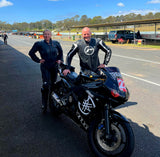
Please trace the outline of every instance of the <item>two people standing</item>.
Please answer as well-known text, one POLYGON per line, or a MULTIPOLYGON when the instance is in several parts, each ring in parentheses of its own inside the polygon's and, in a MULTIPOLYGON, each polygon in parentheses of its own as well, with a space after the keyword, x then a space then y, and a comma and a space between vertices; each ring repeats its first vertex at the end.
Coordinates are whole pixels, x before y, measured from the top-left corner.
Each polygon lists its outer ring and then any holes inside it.
MULTIPOLYGON (((29 54, 33 61, 40 63, 42 78, 43 83, 41 91, 42 91, 42 108, 44 112, 46 112, 47 106, 48 95, 51 87, 55 87, 53 85, 57 78, 57 64, 64 61, 63 60, 63 51, 59 42, 56 41, 51 39, 51 33, 49 30, 45 30, 43 34, 44 38, 44 40, 36 42, 33 46, 29 52, 29 54), (39 51, 41 58, 41 59, 37 57, 35 53, 37 53, 35 52, 39 51)), ((100 72, 96 69, 99 68, 103 68, 110 60, 112 51, 111 50, 101 39, 97 39, 91 38, 91 32, 89 28, 85 26, 82 30, 82 35, 83 39, 76 41, 72 46, 66 57, 66 63, 68 67, 72 64, 71 63, 73 57, 77 52, 80 60, 80 64, 81 72, 95 71, 98 75, 99 73, 100 72), (104 62, 100 64, 99 58, 98 54, 100 49, 105 52, 105 60, 104 62)), ((66 75, 70 72, 69 68, 63 71, 63 74, 66 75)))

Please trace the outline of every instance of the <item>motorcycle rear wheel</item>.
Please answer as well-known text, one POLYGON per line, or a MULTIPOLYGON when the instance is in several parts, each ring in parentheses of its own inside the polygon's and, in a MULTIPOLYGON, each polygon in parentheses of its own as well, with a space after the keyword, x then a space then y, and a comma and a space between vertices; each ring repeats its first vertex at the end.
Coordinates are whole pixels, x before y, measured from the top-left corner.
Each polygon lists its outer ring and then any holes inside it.
POLYGON ((98 120, 94 120, 91 124, 88 130, 88 139, 89 145, 94 154, 98 157, 130 157, 133 151, 134 147, 134 135, 131 127, 129 123, 120 120, 118 121, 112 121, 111 124, 111 128, 112 140, 107 140, 105 137, 105 131, 104 124, 101 122, 104 121, 100 119, 98 120))

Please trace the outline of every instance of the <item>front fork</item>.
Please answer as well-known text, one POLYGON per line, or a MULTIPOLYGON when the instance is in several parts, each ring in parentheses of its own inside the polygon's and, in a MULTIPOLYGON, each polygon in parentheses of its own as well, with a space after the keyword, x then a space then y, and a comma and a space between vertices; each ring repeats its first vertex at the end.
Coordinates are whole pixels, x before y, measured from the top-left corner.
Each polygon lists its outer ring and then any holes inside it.
POLYGON ((110 126, 109 115, 109 108, 110 108, 108 104, 107 103, 104 107, 105 113, 105 117, 104 115, 105 119, 105 130, 106 138, 109 139, 111 138, 110 129, 111 124, 110 126))

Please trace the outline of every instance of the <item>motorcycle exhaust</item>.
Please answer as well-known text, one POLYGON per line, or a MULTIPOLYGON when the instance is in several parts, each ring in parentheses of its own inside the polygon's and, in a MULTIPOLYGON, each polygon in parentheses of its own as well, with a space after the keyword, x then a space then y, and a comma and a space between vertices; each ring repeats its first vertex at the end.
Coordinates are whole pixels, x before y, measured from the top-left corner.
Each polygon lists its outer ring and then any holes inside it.
POLYGON ((52 94, 52 98, 55 100, 56 100, 57 103, 62 106, 62 103, 59 97, 56 93, 53 92, 52 94))

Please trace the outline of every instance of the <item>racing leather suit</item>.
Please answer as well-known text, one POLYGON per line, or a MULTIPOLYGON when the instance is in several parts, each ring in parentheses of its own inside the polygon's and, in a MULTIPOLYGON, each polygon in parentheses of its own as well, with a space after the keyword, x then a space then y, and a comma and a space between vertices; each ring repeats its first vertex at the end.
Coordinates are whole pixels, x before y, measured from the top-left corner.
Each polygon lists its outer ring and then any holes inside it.
POLYGON ((47 104, 48 98, 49 89, 52 90, 51 87, 53 87, 55 80, 56 82, 57 76, 57 65, 56 61, 59 60, 63 61, 63 52, 61 46, 59 42, 54 40, 50 40, 49 44, 44 40, 36 42, 35 43, 29 52, 29 56, 33 59, 32 60, 38 63, 40 63, 40 58, 35 54, 38 50, 42 59, 46 60, 45 61, 44 63, 41 63, 40 67, 42 75, 42 79, 43 83, 41 90, 42 94, 42 104, 45 108, 45 109, 47 108, 47 104))
POLYGON ((68 53, 66 59, 66 63, 68 66, 68 68, 71 64, 72 59, 75 54, 78 53, 80 61, 80 65, 81 69, 82 72, 86 70, 90 70, 95 72, 97 71, 97 67, 101 64, 100 63, 98 55, 99 49, 100 49, 106 53, 105 60, 106 61, 102 64, 108 64, 109 61, 111 56, 111 49, 107 46, 106 45, 102 40, 97 38, 98 39, 91 38, 90 42, 86 42, 84 39, 80 40, 79 40, 73 44, 71 49, 68 53))

